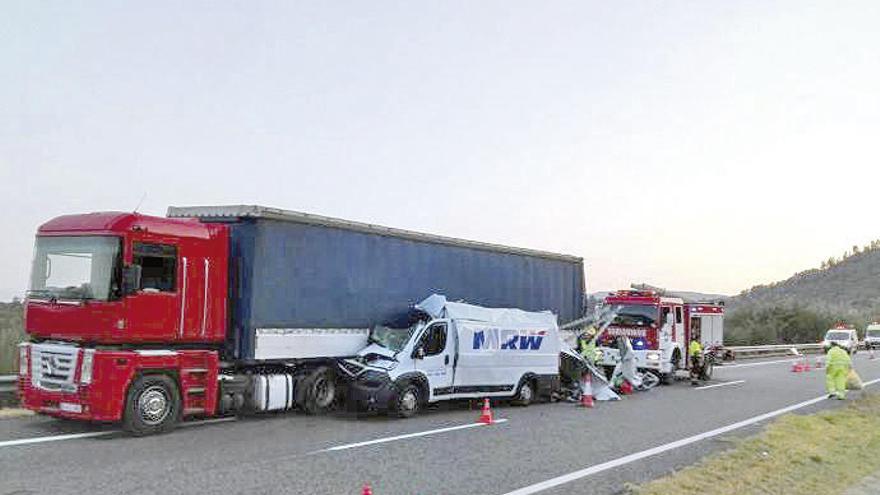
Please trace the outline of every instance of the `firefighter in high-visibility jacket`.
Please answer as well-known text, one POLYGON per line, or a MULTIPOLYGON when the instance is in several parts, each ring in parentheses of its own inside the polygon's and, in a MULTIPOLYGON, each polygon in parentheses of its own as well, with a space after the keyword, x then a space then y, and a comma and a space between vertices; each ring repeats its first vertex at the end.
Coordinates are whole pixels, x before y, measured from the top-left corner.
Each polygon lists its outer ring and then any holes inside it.
POLYGON ((847 377, 850 371, 852 364, 851 358, 848 352, 838 345, 836 342, 832 341, 832 345, 827 354, 826 359, 826 388, 830 398, 836 398, 842 400, 846 399, 846 387, 847 377))
POLYGON ((688 356, 691 365, 690 376, 692 385, 697 385, 702 371, 702 358, 703 348, 699 340, 699 335, 694 334, 688 347, 688 356))
POLYGON ((596 335, 596 329, 591 326, 578 336, 578 350, 582 357, 592 364, 594 364, 597 360, 597 351, 595 335, 596 335))

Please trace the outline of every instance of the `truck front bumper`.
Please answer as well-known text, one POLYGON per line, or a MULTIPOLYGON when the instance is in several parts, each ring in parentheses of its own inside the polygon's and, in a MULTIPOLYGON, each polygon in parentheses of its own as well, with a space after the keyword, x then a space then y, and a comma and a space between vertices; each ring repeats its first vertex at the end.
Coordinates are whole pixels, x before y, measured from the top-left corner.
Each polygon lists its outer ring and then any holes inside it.
POLYGON ((23 407, 38 413, 60 418, 94 422, 119 421, 121 414, 116 410, 108 410, 103 407, 105 403, 101 401, 94 402, 91 396, 91 390, 87 387, 79 386, 76 391, 51 391, 32 386, 29 382, 29 377, 19 377, 19 396, 23 407))

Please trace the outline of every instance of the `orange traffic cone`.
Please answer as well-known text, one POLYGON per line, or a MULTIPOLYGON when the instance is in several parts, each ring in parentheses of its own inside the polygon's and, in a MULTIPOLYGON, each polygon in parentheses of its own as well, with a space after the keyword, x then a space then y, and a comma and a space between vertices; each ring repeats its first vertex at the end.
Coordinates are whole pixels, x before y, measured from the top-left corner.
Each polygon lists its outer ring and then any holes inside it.
POLYGON ((795 361, 792 365, 791 372, 798 373, 803 371, 801 363, 799 361, 795 361))
POLYGON ((581 406, 587 408, 594 408, 594 402, 591 383, 591 378, 590 373, 586 373, 582 380, 582 387, 581 406))
POLYGON ((811 370, 811 368, 807 357, 805 356, 804 356, 802 364, 802 371, 807 372, 811 370))
POLYGON ((490 425, 494 422, 492 413, 490 407, 490 402, 488 398, 485 398, 484 401, 480 418, 479 416, 478 423, 490 425))
POLYGON ((367 483, 363 484, 362 495, 373 495, 373 493, 369 484, 367 483))

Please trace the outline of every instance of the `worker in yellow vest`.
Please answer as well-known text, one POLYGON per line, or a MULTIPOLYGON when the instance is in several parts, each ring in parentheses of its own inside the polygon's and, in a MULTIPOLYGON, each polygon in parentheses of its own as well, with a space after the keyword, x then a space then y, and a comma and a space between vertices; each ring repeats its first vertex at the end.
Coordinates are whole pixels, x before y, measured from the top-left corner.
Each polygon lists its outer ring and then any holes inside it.
POLYGON ((836 398, 843 401, 846 397, 846 382, 852 363, 849 353, 841 347, 835 341, 831 341, 831 346, 826 357, 826 387, 828 394, 828 398, 836 398))
POLYGON ((584 332, 579 335, 578 340, 578 350, 582 357, 592 364, 594 364, 597 360, 596 334, 596 330, 593 326, 589 326, 584 332))
POLYGON ((690 362, 690 376, 692 385, 698 385, 699 381, 698 380, 702 371, 702 358, 703 348, 699 340, 699 334, 694 333, 688 347, 688 358, 690 362))

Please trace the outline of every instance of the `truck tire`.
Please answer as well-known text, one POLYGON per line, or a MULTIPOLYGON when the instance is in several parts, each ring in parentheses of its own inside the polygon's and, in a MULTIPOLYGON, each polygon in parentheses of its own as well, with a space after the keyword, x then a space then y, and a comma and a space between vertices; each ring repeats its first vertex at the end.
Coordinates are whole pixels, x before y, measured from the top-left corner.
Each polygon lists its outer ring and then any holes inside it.
POLYGON ((329 367, 321 366, 311 371, 305 378, 298 382, 296 394, 296 400, 298 404, 306 414, 312 415, 328 411, 332 408, 336 401, 337 395, 336 379, 329 367))
POLYGON ((661 385, 670 385, 674 382, 675 374, 674 370, 667 373, 658 373, 659 380, 661 385))
POLYGON ((409 418, 415 415, 419 410, 422 400, 420 388, 415 384, 411 382, 405 382, 402 386, 398 387, 398 391, 392 399, 391 410, 397 417, 404 418, 409 418))
POLYGON ((534 401, 536 391, 535 382, 531 379, 524 379, 519 386, 516 393, 511 401, 511 404, 517 406, 526 407, 534 401))
POLYGON ((140 436, 170 431, 179 422, 181 415, 181 402, 179 390, 174 380, 168 376, 160 374, 139 376, 131 385, 127 394, 123 418, 123 428, 133 435, 140 436))

